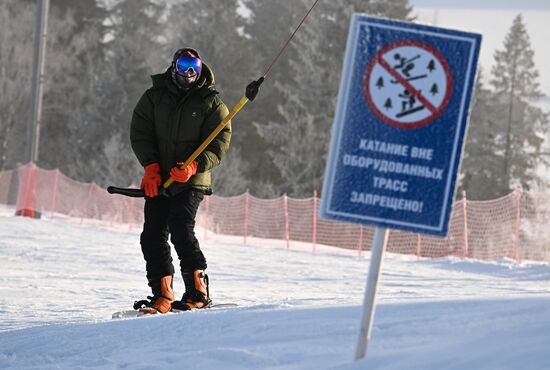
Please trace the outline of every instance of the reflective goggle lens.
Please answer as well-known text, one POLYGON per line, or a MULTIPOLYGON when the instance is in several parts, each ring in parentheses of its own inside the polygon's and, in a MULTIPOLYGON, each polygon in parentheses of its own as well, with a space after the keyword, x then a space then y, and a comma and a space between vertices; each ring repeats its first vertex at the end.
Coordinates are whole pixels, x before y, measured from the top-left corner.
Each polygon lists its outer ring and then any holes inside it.
POLYGON ((186 56, 178 59, 177 58, 176 65, 176 71, 179 73, 183 73, 188 72, 190 68, 194 73, 199 74, 202 68, 202 63, 200 59, 193 57, 186 56))

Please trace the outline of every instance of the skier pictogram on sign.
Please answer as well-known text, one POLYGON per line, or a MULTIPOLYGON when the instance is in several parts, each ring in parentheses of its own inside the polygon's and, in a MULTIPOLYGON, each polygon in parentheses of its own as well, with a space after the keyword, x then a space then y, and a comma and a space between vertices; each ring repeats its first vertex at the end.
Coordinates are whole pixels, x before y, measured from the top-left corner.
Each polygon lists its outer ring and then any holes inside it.
POLYGON ((364 85, 364 91, 367 102, 374 114, 384 122, 399 128, 417 128, 428 124, 437 118, 445 109, 451 97, 452 83, 450 68, 444 57, 435 49, 421 42, 411 40, 403 40, 381 48, 369 64, 366 71, 364 85))

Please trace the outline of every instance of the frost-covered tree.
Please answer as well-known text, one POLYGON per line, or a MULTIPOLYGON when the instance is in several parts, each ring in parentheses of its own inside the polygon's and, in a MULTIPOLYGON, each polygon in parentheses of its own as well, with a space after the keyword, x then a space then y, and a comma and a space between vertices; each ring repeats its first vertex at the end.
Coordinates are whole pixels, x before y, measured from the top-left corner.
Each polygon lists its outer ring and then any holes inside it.
POLYGON ((220 166, 214 168, 212 178, 212 187, 215 194, 222 196, 233 196, 243 194, 248 188, 249 183, 244 177, 243 170, 245 167, 245 163, 240 152, 240 148, 233 145, 225 155, 220 166))
MULTIPOLYGON (((284 76, 274 83, 275 87, 282 99, 278 101, 277 114, 273 119, 255 123, 259 133, 266 140, 276 145, 269 147, 270 163, 278 170, 280 178, 279 190, 300 197, 311 196, 314 190, 320 190, 322 183, 335 108, 345 46, 351 15, 356 12, 401 19, 408 19, 412 9, 406 0, 380 1, 343 1, 321 2, 317 5, 289 48, 284 76)), ((301 10, 296 14, 301 15, 312 5, 311 1, 301 0, 301 10)))
MULTIPOLYGON (((159 37, 163 34, 161 19, 164 9, 161 2, 145 0, 124 0, 116 2, 110 10, 107 22, 109 26, 108 41, 104 44, 105 59, 99 70, 89 71, 97 76, 96 84, 89 86, 88 92, 94 101, 93 109, 83 113, 84 124, 80 128, 82 137, 93 155, 92 160, 93 170, 88 172, 94 176, 85 180, 93 180, 103 185, 115 183, 124 186, 138 182, 142 174, 142 170, 131 149, 129 138, 129 129, 132 112, 141 94, 151 86, 150 75, 155 72, 152 67, 162 47, 159 37)), ((84 172, 80 176, 87 176, 84 172)))
POLYGON ((495 196, 494 191, 503 181, 502 162, 503 150, 498 147, 497 143, 501 135, 499 126, 494 119, 496 112, 494 101, 494 94, 484 85, 483 71, 480 66, 476 82, 469 120, 469 125, 461 167, 457 196, 461 197, 462 191, 466 191, 468 199, 480 200, 493 199, 495 196))
POLYGON ((242 96, 247 82, 253 75, 249 68, 250 63, 247 53, 242 50, 246 48, 246 39, 240 31, 245 21, 238 11, 240 0, 225 0, 222 7, 219 1, 213 0, 185 0, 175 4, 170 7, 166 21, 163 26, 165 35, 165 66, 169 65, 172 55, 178 49, 184 47, 191 47, 198 50, 203 60, 212 67, 216 80, 217 90, 222 94, 222 98, 227 101, 228 105, 235 104, 242 96))
POLYGON ((25 148, 27 124, 29 118, 30 95, 31 91, 32 67, 33 33, 33 28, 35 17, 34 7, 30 4, 26 4, 15 0, 5 0, 0 8, 0 140, 0 170, 13 167, 16 163, 25 161, 25 148))
MULTIPOLYGON (((244 116, 248 120, 244 138, 243 153, 248 160, 248 176, 254 179, 250 185, 250 192, 257 196, 266 198, 278 196, 290 190, 281 186, 282 180, 279 168, 280 164, 275 163, 276 158, 283 148, 287 135, 283 136, 277 131, 279 127, 273 124, 287 122, 279 108, 287 103, 288 99, 280 85, 294 78, 295 71, 291 65, 291 56, 294 51, 294 45, 293 42, 272 67, 266 80, 262 86, 259 94, 244 116)), ((278 1, 261 0, 244 2, 250 11, 250 17, 244 29, 249 38, 250 58, 253 62, 250 68, 255 71, 257 77, 261 76, 267 69, 308 8, 305 0, 293 1, 278 1)), ((310 26, 307 22, 299 32, 310 26)), ((311 13, 311 17, 316 17, 315 13, 311 13)))
POLYGON ((492 69, 491 84, 494 90, 496 108, 494 119, 498 124, 500 130, 495 145, 495 155, 501 156, 502 182, 495 190, 495 196, 506 194, 515 187, 520 185, 525 189, 529 189, 537 180, 536 169, 538 165, 545 158, 539 155, 544 139, 544 128, 547 118, 543 111, 533 105, 533 99, 540 97, 541 93, 538 82, 538 74, 533 60, 534 52, 531 47, 528 34, 520 14, 514 19, 513 24, 505 38, 503 48, 495 52, 495 64, 492 69))
MULTIPOLYGON (((89 73, 102 63, 102 49, 97 39, 99 33, 102 26, 99 22, 95 24, 89 23, 82 24, 80 19, 76 18, 77 13, 73 10, 52 6, 50 10, 50 19, 48 27, 49 38, 46 53, 45 91, 43 109, 43 121, 41 127, 38 163, 41 167, 50 168, 59 168, 70 177, 77 178, 88 169, 87 165, 92 158, 84 144, 89 139, 78 129, 86 122, 82 114, 91 108, 99 109, 94 103, 94 97, 90 92, 90 88, 96 83, 97 73, 89 73)), ((90 181, 90 177, 85 180, 90 181)))
MULTIPOLYGON (((102 24, 105 16, 104 9, 94 0, 84 0, 77 3, 66 0, 51 0, 48 18, 48 34, 45 57, 45 70, 44 93, 39 149, 39 165, 50 168, 61 167, 66 173, 70 173, 68 158, 72 158, 77 151, 73 139, 69 133, 75 125, 75 119, 82 106, 88 106, 84 93, 85 87, 94 81, 95 76, 88 74, 88 66, 97 64, 101 49, 98 39, 105 28, 102 24)), ((2 94, 0 105, 2 116, 0 123, 0 155, 2 168, 12 168, 19 163, 26 162, 27 129, 30 118, 30 101, 35 29, 36 23, 36 1, 28 0, 15 1, 7 0, 0 8, 0 66, 2 94)))
MULTIPOLYGON (((191 47, 196 49, 205 63, 210 66, 215 76, 217 91, 230 110, 243 95, 246 84, 252 79, 253 73, 250 68, 251 61, 246 51, 247 45, 247 40, 242 31, 246 19, 238 12, 240 1, 236 0, 228 0, 223 2, 223 7, 218 0, 184 0, 173 5, 169 8, 164 26, 165 37, 164 58, 164 68, 169 66, 173 53, 178 49, 184 47, 191 47)), ((232 126, 235 133, 229 150, 222 162, 221 166, 214 170, 214 190, 217 194, 230 195, 240 194, 246 190, 248 182, 245 172, 247 167, 242 157, 242 132, 247 124, 245 120, 246 110, 233 119, 232 126)))

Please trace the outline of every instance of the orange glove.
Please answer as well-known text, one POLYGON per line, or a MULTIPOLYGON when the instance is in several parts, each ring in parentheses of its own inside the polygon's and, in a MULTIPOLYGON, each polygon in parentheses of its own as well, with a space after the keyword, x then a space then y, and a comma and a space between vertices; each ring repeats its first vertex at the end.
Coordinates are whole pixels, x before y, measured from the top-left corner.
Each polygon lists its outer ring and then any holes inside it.
POLYGON ((151 197, 156 197, 158 194, 158 187, 161 185, 160 167, 158 163, 151 163, 145 167, 145 171, 140 187, 145 190, 146 196, 151 197))
MULTIPOLYGON (((170 172, 171 177, 177 182, 186 183, 192 176, 196 174, 197 170, 197 165, 196 161, 192 161, 185 169, 181 169, 178 167, 173 167, 170 172)), ((178 162, 177 165, 180 166, 184 164, 184 162, 178 162)))

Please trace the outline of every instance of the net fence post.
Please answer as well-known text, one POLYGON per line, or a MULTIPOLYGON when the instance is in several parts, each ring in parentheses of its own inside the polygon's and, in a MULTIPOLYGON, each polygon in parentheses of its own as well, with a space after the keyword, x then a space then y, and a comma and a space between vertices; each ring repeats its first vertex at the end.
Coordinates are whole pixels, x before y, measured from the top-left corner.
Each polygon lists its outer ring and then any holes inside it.
POLYGON ((520 254, 520 246, 521 212, 521 202, 522 192, 521 188, 517 188, 515 193, 516 203, 516 210, 515 233, 515 240, 516 258, 516 262, 520 262, 521 259, 520 254))
POLYGON ((468 229, 467 208, 467 202, 466 191, 462 191, 463 200, 462 198, 463 207, 463 211, 464 231, 463 229, 464 235, 464 247, 463 258, 468 258, 469 250, 468 233, 468 229))
POLYGON ((285 227, 286 248, 289 249, 290 245, 289 240, 289 222, 288 203, 288 197, 286 193, 283 196, 284 207, 285 227))
POLYGON ((134 214, 135 204, 136 198, 132 197, 130 197, 130 202, 128 215, 128 219, 129 227, 128 226, 129 231, 132 231, 133 227, 134 219, 134 214))
POLYGON ((358 252, 358 256, 361 256, 362 254, 362 247, 364 235, 364 229, 362 225, 360 225, 359 228, 359 236, 357 246, 358 252))
MULTIPOLYGON (((81 218, 80 222, 80 225, 84 224, 83 223, 85 211, 88 209, 89 205, 92 195, 94 187, 94 183, 93 182, 89 184, 89 189, 87 199, 84 205, 84 210, 83 208, 81 218)), ((111 222, 111 226, 112 228, 112 224, 111 222)))
POLYGON ((314 190, 313 197, 313 215, 312 236, 312 252, 314 253, 316 252, 316 248, 317 228, 317 211, 318 203, 317 192, 318 191, 314 190))
POLYGON ((249 218, 249 193, 248 189, 247 189, 244 195, 245 195, 244 221, 243 230, 243 242, 245 246, 247 243, 248 226, 249 218))
POLYGON ((16 205, 16 215, 19 216, 35 218, 39 218, 40 213, 35 210, 36 206, 36 165, 32 162, 27 163, 29 164, 18 167, 18 176, 19 182, 18 195, 16 205))
POLYGON ((60 171, 57 167, 54 173, 54 184, 52 192, 52 197, 50 211, 50 218, 53 218, 56 211, 57 201, 57 197, 59 182, 60 171))

